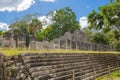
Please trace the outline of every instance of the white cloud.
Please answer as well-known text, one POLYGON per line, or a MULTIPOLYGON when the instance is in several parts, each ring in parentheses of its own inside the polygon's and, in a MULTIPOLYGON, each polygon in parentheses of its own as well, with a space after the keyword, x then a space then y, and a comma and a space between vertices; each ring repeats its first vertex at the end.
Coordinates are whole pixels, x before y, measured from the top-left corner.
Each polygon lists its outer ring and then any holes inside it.
POLYGON ((39 19, 42 23, 43 29, 44 29, 49 25, 53 23, 52 18, 53 17, 47 16, 40 16, 39 18, 38 16, 38 21, 39 19))
POLYGON ((0 30, 5 31, 9 30, 9 27, 6 23, 0 22, 0 30))
POLYGON ((28 7, 29 9, 31 5, 35 3, 35 1, 33 0, 0 0, 0 11, 10 11, 8 12, 15 11, 23 11, 28 9, 28 7))
POLYGON ((48 2, 55 2, 57 0, 41 0, 39 1, 48 2))
POLYGON ((88 27, 88 21, 87 17, 83 17, 85 16, 81 17, 79 22, 82 29, 88 27))
POLYGON ((55 17, 56 11, 52 11, 54 12, 48 13, 50 14, 46 16, 42 16, 38 17, 38 21, 39 19, 42 23, 42 26, 44 30, 48 25, 50 25, 54 22, 53 19, 54 15, 55 17))

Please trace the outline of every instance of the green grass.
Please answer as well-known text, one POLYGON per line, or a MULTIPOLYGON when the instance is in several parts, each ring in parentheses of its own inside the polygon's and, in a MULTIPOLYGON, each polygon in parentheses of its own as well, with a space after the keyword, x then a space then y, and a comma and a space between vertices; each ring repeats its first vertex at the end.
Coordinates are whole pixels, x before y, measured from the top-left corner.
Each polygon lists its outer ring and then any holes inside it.
POLYGON ((49 49, 41 50, 30 50, 23 48, 22 49, 20 48, 12 49, 14 48, 9 49, 11 48, 0 48, 0 52, 7 56, 17 55, 23 53, 116 53, 116 54, 120 53, 120 52, 116 52, 104 51, 92 51, 78 50, 69 50, 61 49, 57 49, 47 50, 49 49))
POLYGON ((120 71, 114 71, 116 72, 112 72, 110 75, 102 76, 96 79, 97 80, 110 80, 108 79, 113 80, 120 80, 120 71))

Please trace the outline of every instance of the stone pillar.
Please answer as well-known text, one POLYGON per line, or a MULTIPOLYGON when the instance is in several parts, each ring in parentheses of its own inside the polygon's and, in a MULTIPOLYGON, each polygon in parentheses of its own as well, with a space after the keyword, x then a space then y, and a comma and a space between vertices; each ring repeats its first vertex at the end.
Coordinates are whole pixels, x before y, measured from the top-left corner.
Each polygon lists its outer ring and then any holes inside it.
POLYGON ((65 49, 67 49, 67 40, 65 38, 65 49))
POLYGON ((70 49, 72 49, 72 41, 70 41, 70 49))
POLYGON ((58 42, 58 49, 62 48, 61 47, 61 45, 59 44, 61 44, 59 39, 58 42))
POLYGON ((78 50, 78 42, 76 40, 75 44, 76 42, 76 50, 78 50))

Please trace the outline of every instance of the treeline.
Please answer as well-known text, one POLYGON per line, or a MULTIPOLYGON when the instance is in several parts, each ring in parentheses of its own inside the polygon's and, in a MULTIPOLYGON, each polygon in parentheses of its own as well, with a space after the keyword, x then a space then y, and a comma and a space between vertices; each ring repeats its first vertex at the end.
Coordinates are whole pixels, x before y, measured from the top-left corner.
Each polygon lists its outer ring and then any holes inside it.
MULTIPOLYGON (((10 32, 14 34, 14 40, 16 41, 16 45, 17 47, 18 38, 20 34, 22 34, 26 36, 26 46, 29 46, 29 36, 27 35, 31 35, 35 37, 38 41, 42 41, 46 40, 50 41, 61 36, 65 33, 69 31, 72 32, 77 29, 81 29, 80 28, 79 22, 76 19, 75 13, 68 7, 61 9, 55 11, 57 12, 50 12, 45 16, 49 16, 53 19, 50 20, 52 20, 52 24, 49 25, 44 29, 43 30, 42 23, 39 19, 38 21, 38 15, 36 14, 29 14, 24 16, 20 19, 13 20, 15 21, 9 26, 10 30, 4 33, 10 32)), ((1 34, 5 34, 3 33, 1 32, 1 34)))
MULTIPOLYGON (((74 12, 68 7, 62 9, 60 9, 55 12, 50 12, 45 16, 51 16, 52 18, 52 24, 49 25, 44 29, 43 30, 42 23, 37 17, 39 17, 35 14, 31 14, 27 15, 22 18, 18 20, 15 20, 10 26, 11 29, 7 32, 11 32, 14 33, 14 38, 17 42, 17 38, 19 34, 32 35, 39 41, 47 40, 50 41, 61 36, 65 33, 69 31, 72 33, 75 30, 80 28, 79 22, 76 20, 76 16, 74 12)), ((99 11, 97 11, 93 10, 92 12, 88 14, 87 19, 88 17, 88 27, 83 29, 83 30, 86 34, 88 38, 88 41, 98 43, 104 44, 108 45, 113 46, 115 47, 117 51, 120 51, 120 1, 118 0, 110 0, 110 3, 99 7, 99 11)), ((0 32, 0 34, 3 34, 3 32, 0 32)))
POLYGON ((91 13, 89 13, 88 17, 89 27, 85 29, 84 29, 87 34, 89 41, 96 42, 96 43, 100 43, 110 45, 115 47, 117 51, 120 51, 120 1, 118 0, 110 0, 110 3, 103 6, 99 7, 99 11, 95 11, 94 9, 91 13))

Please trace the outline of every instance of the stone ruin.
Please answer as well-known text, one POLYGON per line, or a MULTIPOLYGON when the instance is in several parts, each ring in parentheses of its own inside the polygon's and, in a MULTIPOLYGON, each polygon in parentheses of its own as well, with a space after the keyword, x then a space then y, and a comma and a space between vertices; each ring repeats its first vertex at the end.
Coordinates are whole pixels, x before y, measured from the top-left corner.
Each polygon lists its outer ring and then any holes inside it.
POLYGON ((19 34, 18 39, 18 43, 17 43, 19 48, 26 48, 26 35, 23 34, 19 34))
POLYGON ((29 45, 29 49, 34 49, 35 50, 36 38, 34 36, 30 35, 29 36, 30 44, 29 45))
MULTIPOLYGON (((107 45, 94 43, 88 42, 87 39, 86 35, 83 31, 79 30, 75 30, 74 33, 67 32, 62 36, 53 40, 49 42, 50 41, 43 41, 41 42, 36 40, 34 36, 29 35, 29 41, 30 39, 29 47, 28 47, 31 51, 31 49, 34 50, 49 49, 72 49, 83 50, 87 50, 102 51, 112 51, 116 50, 112 47, 107 45)), ((13 38, 13 34, 11 33, 6 33, 4 37, 1 36, 0 39, 0 47, 15 48, 16 48, 16 43, 14 39, 13 38)), ((18 37, 18 43, 17 41, 18 47, 19 48, 26 48, 26 35, 22 34, 21 33, 18 37)))
POLYGON ((5 36, 0 36, 0 47, 9 48, 15 48, 16 47, 15 42, 15 40, 13 38, 13 34, 11 33, 6 33, 5 36))
POLYGON ((40 42, 38 41, 33 43, 35 44, 30 45, 32 46, 28 48, 31 49, 33 49, 33 48, 32 48, 30 48, 34 46, 34 48, 35 49, 37 50, 44 49, 72 49, 83 50, 87 50, 102 51, 112 51, 116 50, 112 47, 107 45, 94 43, 88 42, 87 39, 86 35, 83 31, 79 30, 75 30, 77 31, 74 31, 74 33, 67 32, 62 36, 56 39, 55 39, 52 41, 51 42, 47 41, 40 42))
POLYGON ((19 55, 13 56, 5 56, 2 54, 0 54, 0 80, 96 80, 97 77, 104 75, 108 75, 114 71, 116 71, 120 69, 120 54, 114 54, 108 53, 104 54, 98 53, 89 53, 91 54, 83 53, 45 53, 24 53, 19 55))

